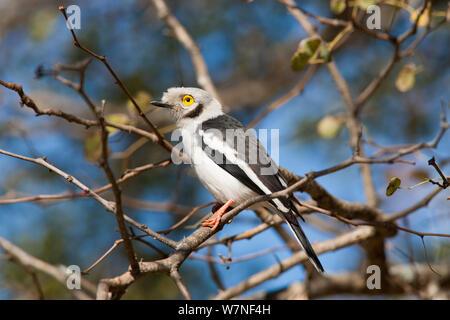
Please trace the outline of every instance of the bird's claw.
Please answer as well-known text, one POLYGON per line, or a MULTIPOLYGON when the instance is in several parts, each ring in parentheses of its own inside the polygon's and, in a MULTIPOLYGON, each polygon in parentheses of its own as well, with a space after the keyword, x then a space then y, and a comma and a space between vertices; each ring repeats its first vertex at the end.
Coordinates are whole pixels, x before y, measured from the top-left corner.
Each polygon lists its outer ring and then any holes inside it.
POLYGON ((212 227, 212 231, 215 231, 219 225, 220 223, 221 218, 227 210, 229 206, 233 203, 233 200, 230 200, 226 203, 215 212, 215 214, 214 218, 206 220, 202 224, 203 227, 212 227))

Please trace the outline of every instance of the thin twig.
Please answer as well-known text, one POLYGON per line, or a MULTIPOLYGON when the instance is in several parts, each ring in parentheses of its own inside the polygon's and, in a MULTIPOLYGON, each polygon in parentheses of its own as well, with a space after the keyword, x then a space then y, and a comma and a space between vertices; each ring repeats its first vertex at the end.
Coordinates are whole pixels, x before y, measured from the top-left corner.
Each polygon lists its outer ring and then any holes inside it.
POLYGON ((33 282, 33 284, 36 290, 36 294, 38 299, 41 300, 45 300, 44 295, 38 278, 36 273, 34 269, 27 265, 21 262, 21 260, 11 254, 7 254, 6 257, 8 259, 19 266, 27 272, 30 276, 33 282))
MULTIPOLYGON (((73 29, 69 28, 74 41, 74 45, 91 56, 103 63, 111 75, 114 79, 116 84, 120 87, 130 100, 138 112, 139 115, 144 121, 151 129, 157 138, 157 142, 162 146, 170 152, 172 145, 161 135, 157 129, 147 117, 140 106, 138 105, 136 101, 111 67, 104 56, 99 55, 85 47, 80 44, 73 29)), ((63 15, 67 23, 69 22, 64 6, 60 6, 59 9, 63 15)))
POLYGON ((425 206, 438 194, 442 191, 442 188, 438 187, 433 190, 433 191, 418 202, 410 207, 393 214, 388 214, 386 219, 384 220, 388 222, 393 221, 406 216, 412 213, 425 206))
POLYGON ((94 262, 91 266, 84 270, 82 272, 83 275, 86 275, 96 266, 108 256, 119 244, 123 242, 123 239, 120 239, 115 241, 111 248, 106 251, 101 257, 94 262))
POLYGON ((429 183, 430 182, 434 184, 436 184, 442 188, 445 189, 450 185, 449 178, 446 177, 443 173, 439 166, 437 164, 434 157, 433 157, 429 160, 428 161, 428 165, 433 166, 438 173, 441 177, 443 181, 443 183, 441 184, 430 179, 429 183))
POLYGON ((191 294, 189 292, 186 286, 182 280, 182 278, 178 270, 177 269, 173 269, 170 273, 171 278, 173 279, 179 290, 186 300, 192 300, 191 294))
MULTIPOLYGON (((74 71, 78 71, 80 75, 79 83, 77 84, 61 76, 60 75, 58 70, 62 68, 60 65, 59 68, 55 68, 55 78, 64 84, 78 92, 93 113, 100 125, 101 133, 101 159, 100 164, 111 186, 114 195, 115 203, 115 216, 119 227, 119 231, 123 240, 127 255, 131 268, 133 274, 139 274, 139 267, 136 255, 126 227, 123 210, 121 190, 117 183, 113 172, 109 164, 108 156, 109 152, 108 139, 109 133, 106 127, 104 116, 104 111, 106 102, 103 99, 101 108, 98 108, 87 94, 83 86, 85 72, 90 60, 86 60, 86 62, 78 65, 69 67, 65 66, 65 68, 74 71)), ((67 18, 64 11, 63 9, 64 16, 67 18)), ((74 37, 75 41, 77 42, 75 35, 74 37)), ((74 35, 73 30, 71 30, 72 34, 74 35)))
POLYGON ((327 215, 335 218, 341 221, 354 226, 370 226, 383 228, 390 229, 395 229, 416 235, 420 237, 430 236, 441 237, 446 237, 450 238, 450 234, 420 232, 406 228, 401 227, 391 222, 386 221, 366 221, 362 222, 358 221, 353 221, 335 214, 329 210, 323 209, 313 205, 301 203, 304 207, 310 208, 327 215))
MULTIPOLYGON (((77 192, 66 192, 61 194, 49 195, 44 195, 46 194, 32 196, 28 196, 17 198, 12 198, 0 199, 0 205, 24 202, 37 201, 60 200, 77 198, 90 196, 85 192, 75 193, 77 192)), ((115 180, 117 184, 120 184, 127 180, 140 174, 141 173, 154 168, 163 167, 170 165, 172 163, 170 159, 156 163, 152 163, 131 169, 126 170, 119 179, 115 180)), ((100 194, 111 189, 112 185, 108 184, 91 191, 97 194, 100 194)))
MULTIPOLYGON (((212 280, 214 281, 220 291, 226 290, 225 286, 222 281, 216 268, 215 262, 213 259, 214 247, 212 246, 208 248, 206 257, 211 259, 206 260, 208 263, 208 267, 210 271, 212 280)), ((196 255, 192 253, 189 257, 191 258, 196 255)))
POLYGON ((180 226, 196 213, 200 210, 211 205, 217 203, 215 202, 211 202, 209 203, 203 204, 199 206, 195 207, 184 217, 179 221, 169 228, 165 230, 159 231, 158 232, 166 235, 168 234, 180 226))
MULTIPOLYGON (((62 284, 66 289, 66 280, 67 276, 66 272, 67 268, 61 265, 58 266, 52 265, 29 254, 4 238, 0 237, 0 247, 8 254, 12 256, 26 266, 42 272, 52 277, 62 284)), ((92 299, 90 295, 84 291, 86 291, 91 294, 95 294, 96 290, 96 286, 85 279, 81 278, 81 282, 82 290, 69 290, 73 295, 79 299, 89 300, 92 299)))
POLYGON ((319 65, 315 64, 316 65, 310 65, 304 74, 296 85, 284 95, 271 103, 255 118, 252 121, 247 127, 252 128, 254 127, 264 118, 271 112, 279 108, 285 104, 298 95, 301 94, 304 88, 311 78, 315 72, 319 65))
MULTIPOLYGON (((88 187, 73 176, 63 171, 49 163, 45 158, 32 158, 20 155, 7 151, 0 149, 0 154, 4 154, 18 159, 30 162, 41 165, 47 168, 51 171, 63 177, 69 182, 73 184, 79 188, 87 195, 98 201, 98 202, 104 206, 107 211, 116 214, 115 203, 107 200, 103 198, 93 191, 88 187)), ((147 226, 143 224, 137 222, 128 216, 124 215, 125 221, 129 223, 135 227, 168 246, 174 248, 178 245, 176 242, 152 230, 147 226)))

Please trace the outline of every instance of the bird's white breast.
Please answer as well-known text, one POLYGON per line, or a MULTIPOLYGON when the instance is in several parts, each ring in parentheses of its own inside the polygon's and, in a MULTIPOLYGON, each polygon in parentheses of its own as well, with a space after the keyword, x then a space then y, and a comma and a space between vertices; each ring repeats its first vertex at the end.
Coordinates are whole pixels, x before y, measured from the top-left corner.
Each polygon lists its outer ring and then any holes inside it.
POLYGON ((183 141, 183 150, 191 158, 191 164, 199 180, 218 202, 225 203, 229 200, 233 200, 234 204, 235 205, 245 201, 250 198, 254 197, 257 194, 247 187, 219 166, 202 150, 201 139, 196 132, 196 126, 189 126, 181 129, 183 141))

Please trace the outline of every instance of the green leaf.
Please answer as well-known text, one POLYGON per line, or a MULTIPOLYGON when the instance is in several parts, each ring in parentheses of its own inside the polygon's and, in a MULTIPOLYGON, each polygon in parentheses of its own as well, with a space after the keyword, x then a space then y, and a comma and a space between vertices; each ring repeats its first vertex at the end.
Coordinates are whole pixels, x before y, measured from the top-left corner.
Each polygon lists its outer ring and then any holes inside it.
POLYGON ((386 190, 386 196, 390 196, 395 193, 398 188, 400 187, 401 181, 398 177, 393 177, 389 182, 388 186, 386 190))
MULTIPOLYGON (((105 117, 105 120, 109 122, 121 124, 128 124, 130 120, 128 116, 128 115, 121 113, 114 113, 105 117)), ((106 128, 111 135, 116 133, 119 130, 113 127, 107 126, 106 126, 106 128)))
POLYGON ((397 77, 395 84, 398 90, 402 92, 405 92, 413 88, 415 81, 415 75, 417 71, 417 67, 412 63, 408 63, 401 69, 397 77))
POLYGON ((308 62, 315 54, 321 42, 319 38, 308 38, 302 40, 299 45, 297 50, 294 54, 291 61, 291 67, 294 71, 298 72, 302 70, 306 66, 308 62))
POLYGON ((28 22, 28 31, 31 37, 34 41, 39 42, 45 39, 50 33, 55 21, 56 15, 55 10, 45 9, 40 10, 36 11, 32 14, 30 19, 28 22))
POLYGON ((323 43, 320 48, 320 50, 319 57, 325 61, 326 62, 331 62, 333 59, 331 55, 329 54, 328 45, 325 43, 323 43))
POLYGON ((346 4, 345 0, 331 0, 330 3, 330 9, 331 9, 333 13, 337 14, 341 14, 346 8, 346 4))
MULTIPOLYGON (((151 95, 146 91, 142 90, 137 92, 137 94, 133 97, 136 102, 140 108, 141 108, 144 113, 150 110, 151 107, 150 102, 152 99, 151 95)), ((132 114, 137 114, 137 110, 134 106, 130 99, 127 103, 127 108, 131 115, 132 114)))
POLYGON ((320 136, 325 139, 332 139, 336 137, 340 130, 342 126, 343 121, 342 117, 334 116, 326 116, 320 120, 317 125, 317 131, 320 136))
POLYGON ((367 9, 369 6, 377 4, 378 0, 358 0, 357 2, 357 6, 361 8, 363 10, 367 10, 367 9))
POLYGON ((97 130, 86 137, 84 141, 84 154, 86 159, 90 162, 97 162, 100 158, 102 155, 102 145, 101 134, 99 130, 97 130))

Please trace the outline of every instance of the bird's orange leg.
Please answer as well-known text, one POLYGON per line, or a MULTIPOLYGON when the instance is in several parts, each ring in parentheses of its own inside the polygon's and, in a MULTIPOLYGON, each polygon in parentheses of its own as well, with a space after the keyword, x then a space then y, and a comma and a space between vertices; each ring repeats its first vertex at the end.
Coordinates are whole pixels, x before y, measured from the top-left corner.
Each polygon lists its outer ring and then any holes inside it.
POLYGON ((221 207, 215 212, 215 215, 213 219, 209 219, 203 222, 202 226, 205 227, 212 227, 212 231, 216 230, 220 222, 221 218, 222 217, 233 202, 233 200, 229 200, 221 207))

